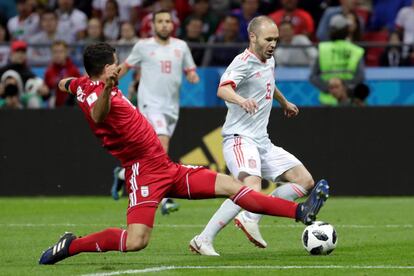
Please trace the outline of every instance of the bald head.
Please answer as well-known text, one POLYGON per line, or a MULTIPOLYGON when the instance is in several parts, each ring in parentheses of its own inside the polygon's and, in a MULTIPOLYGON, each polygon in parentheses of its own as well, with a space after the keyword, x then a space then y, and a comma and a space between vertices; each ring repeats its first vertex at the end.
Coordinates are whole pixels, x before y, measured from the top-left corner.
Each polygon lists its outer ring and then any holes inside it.
POLYGON ((252 19, 249 24, 247 29, 249 34, 249 49, 256 54, 256 56, 264 62, 272 56, 278 40, 279 38, 279 31, 276 25, 272 19, 266 16, 259 16, 252 19))
POLYGON ((250 22, 247 28, 248 33, 254 33, 256 36, 260 34, 261 29, 265 26, 274 25, 277 29, 277 27, 273 20, 267 16, 256 16, 258 17, 254 17, 250 22))

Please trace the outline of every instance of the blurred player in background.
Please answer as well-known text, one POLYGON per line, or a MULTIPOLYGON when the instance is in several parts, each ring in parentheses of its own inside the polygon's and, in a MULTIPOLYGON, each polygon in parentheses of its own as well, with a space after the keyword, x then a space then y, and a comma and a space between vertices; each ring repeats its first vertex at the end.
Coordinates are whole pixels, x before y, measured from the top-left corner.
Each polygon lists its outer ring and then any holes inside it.
MULTIPOLYGON (((134 46, 131 52, 127 58, 120 66, 120 78, 131 68, 140 65, 141 69, 141 78, 138 90, 137 99, 139 110, 149 121, 154 128, 165 151, 168 153, 169 144, 177 123, 179 115, 179 92, 182 80, 183 70, 186 74, 187 80, 191 83, 198 83, 199 77, 195 71, 196 67, 189 48, 184 41, 171 37, 174 28, 170 12, 166 11, 159 11, 153 14, 153 24, 155 35, 148 39, 139 40, 134 46)), ((115 199, 119 199, 119 193, 124 185, 125 173, 125 169, 117 167, 114 171, 114 183, 112 189, 112 195, 115 199)), ((161 208, 162 214, 167 214, 178 209, 178 204, 174 203, 171 199, 164 199, 161 208)))
POLYGON ((78 238, 73 233, 66 233, 52 246, 43 252, 38 264, 49 265, 83 252, 130 251, 138 251, 144 249, 148 244, 152 231, 156 210, 163 197, 171 197, 191 199, 203 199, 228 196, 244 209, 269 215, 288 217, 307 224, 311 224, 327 198, 329 193, 329 186, 325 184, 317 185, 305 203, 298 203, 275 197, 264 195, 242 185, 231 177, 200 167, 180 165, 171 161, 162 146, 153 128, 140 112, 123 94, 116 86, 119 70, 114 49, 108 43, 100 43, 87 46, 84 52, 84 65, 88 76, 77 78, 65 78, 58 83, 60 89, 76 95, 77 102, 91 129, 110 153, 119 160, 126 171, 126 181, 129 198, 129 204, 127 212, 127 229, 110 228, 78 238))
MULTIPOLYGON (((217 94, 225 101, 228 108, 228 112, 222 132, 223 138, 223 151, 227 166, 234 177, 255 190, 260 192, 262 178, 272 181, 281 181, 285 183, 273 191, 271 195, 291 200, 305 196, 315 185, 312 176, 300 161, 294 156, 280 147, 273 145, 267 132, 267 127, 272 106, 273 99, 276 99, 284 110, 284 114, 289 118, 297 115, 299 111, 295 105, 287 100, 275 85, 275 77, 274 72, 275 62, 273 55, 279 36, 279 31, 273 20, 266 16, 255 17, 250 23, 248 29, 250 43, 248 49, 236 56, 222 76, 217 94)), ((218 232, 234 218, 236 225, 243 230, 251 242, 261 248, 265 248, 267 244, 262 237, 258 227, 261 216, 244 211, 239 214, 242 208, 230 200, 226 200, 216 212, 200 235, 195 236, 190 242, 190 249, 202 255, 218 256, 219 254, 214 250, 213 241, 218 232)), ((323 179, 320 183, 327 183, 323 179)))

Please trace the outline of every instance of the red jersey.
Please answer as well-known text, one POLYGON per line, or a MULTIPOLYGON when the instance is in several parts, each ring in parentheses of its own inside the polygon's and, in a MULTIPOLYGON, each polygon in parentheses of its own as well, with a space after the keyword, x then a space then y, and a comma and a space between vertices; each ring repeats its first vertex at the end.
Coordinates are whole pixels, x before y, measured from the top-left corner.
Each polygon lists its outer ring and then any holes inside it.
POLYGON ((314 22, 310 14, 306 11, 302 9, 295 9, 291 14, 287 14, 284 9, 280 9, 268 15, 278 25, 283 21, 290 21, 294 28, 295 34, 303 34, 311 36, 314 31, 314 22))
POLYGON ((105 84, 101 81, 93 81, 87 77, 83 77, 72 80, 68 89, 76 96, 78 103, 88 122, 90 127, 96 136, 101 140, 104 147, 115 157, 121 161, 123 167, 129 166, 136 162, 145 164, 160 163, 160 160, 169 160, 153 128, 145 118, 138 110, 122 93, 117 87, 113 87, 110 97, 111 104, 110 110, 105 119, 102 123, 95 123, 91 116, 91 110, 99 96, 103 92, 105 84))

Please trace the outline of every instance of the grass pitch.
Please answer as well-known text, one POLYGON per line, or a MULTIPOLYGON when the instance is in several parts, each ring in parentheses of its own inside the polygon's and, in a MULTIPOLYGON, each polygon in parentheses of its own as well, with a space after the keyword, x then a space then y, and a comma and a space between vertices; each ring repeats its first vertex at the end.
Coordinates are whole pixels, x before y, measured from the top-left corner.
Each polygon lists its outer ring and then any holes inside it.
POLYGON ((338 233, 338 246, 330 256, 310 256, 304 250, 301 244, 301 236, 304 226, 289 219, 266 217, 261 221, 261 231, 268 244, 268 249, 255 248, 248 242, 243 233, 230 224, 218 236, 215 242, 215 247, 222 257, 208 257, 195 255, 188 251, 188 243, 193 236, 199 233, 222 201, 218 199, 199 201, 180 200, 181 208, 179 212, 166 216, 161 216, 158 210, 155 226, 150 244, 144 251, 131 253, 108 252, 103 254, 95 253, 85 253, 65 260, 53 266, 41 266, 37 264, 42 251, 57 241, 61 234, 66 231, 71 231, 78 235, 83 235, 110 227, 124 227, 127 200, 114 201, 109 197, 13 198, 0 198, 0 275, 121 275, 144 274, 180 275, 338 275, 414 275, 414 197, 396 198, 330 198, 320 214, 319 219, 329 222, 335 226, 338 233))

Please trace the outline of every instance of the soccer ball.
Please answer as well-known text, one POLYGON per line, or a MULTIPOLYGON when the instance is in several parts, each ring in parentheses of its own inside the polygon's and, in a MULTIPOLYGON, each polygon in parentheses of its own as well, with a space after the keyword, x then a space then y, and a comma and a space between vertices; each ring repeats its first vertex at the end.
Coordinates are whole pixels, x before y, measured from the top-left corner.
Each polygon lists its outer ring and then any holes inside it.
POLYGON ((304 247, 310 254, 315 255, 325 255, 329 254, 336 248, 337 240, 337 234, 335 228, 331 224, 321 221, 317 221, 312 224, 306 227, 302 235, 302 242, 304 247))

